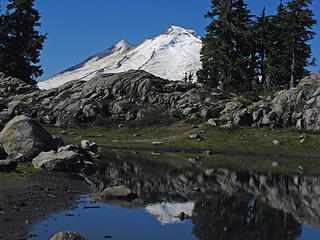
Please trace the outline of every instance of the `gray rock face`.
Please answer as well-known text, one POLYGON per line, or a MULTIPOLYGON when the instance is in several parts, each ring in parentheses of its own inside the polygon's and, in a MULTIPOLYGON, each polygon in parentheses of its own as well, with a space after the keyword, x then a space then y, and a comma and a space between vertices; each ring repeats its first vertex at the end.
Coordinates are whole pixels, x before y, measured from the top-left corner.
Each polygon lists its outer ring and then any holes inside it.
POLYGON ((207 124, 212 125, 210 126, 216 127, 217 125, 217 123, 215 119, 209 119, 207 122, 207 124))
POLYGON ((23 116, 17 116, 6 124, 6 125, 0 134, 0 145, 3 147, 7 154, 15 154, 22 153, 26 159, 31 160, 41 152, 44 151, 48 151, 56 148, 55 143, 51 135, 43 128, 33 120, 27 117, 23 116))
MULTIPOLYGON (((229 121, 235 126, 265 126, 280 127, 295 126, 312 130, 320 131, 320 74, 314 74, 304 81, 299 87, 280 91, 271 97, 261 97, 255 103, 248 99, 231 94, 221 93, 210 93, 200 84, 172 82, 156 77, 144 71, 132 70, 124 73, 108 74, 102 74, 86 82, 76 80, 65 84, 57 88, 46 91, 40 91, 36 87, 28 85, 17 79, 11 78, 0 73, 0 129, 11 118, 18 115, 23 115, 33 118, 37 118, 46 123, 54 124, 58 126, 71 125, 82 123, 91 123, 111 116, 122 122, 131 121, 138 119, 143 120, 151 110, 155 112, 165 112, 180 119, 206 119, 215 118, 218 126, 229 121)), ((230 123, 224 127, 230 127, 230 123)))
POLYGON ((49 240, 89 240, 78 233, 74 232, 61 232, 56 234, 49 240))
POLYGON ((242 109, 237 111, 236 111, 233 118, 233 124, 237 126, 247 126, 252 124, 253 122, 252 115, 247 112, 247 109, 242 109))
POLYGON ((34 168, 39 169, 51 171, 64 171, 77 172, 84 168, 85 166, 85 157, 82 155, 73 151, 63 151, 59 152, 51 151, 49 152, 44 152, 40 153, 37 157, 32 160, 32 165, 33 163, 34 168))
POLYGON ((28 84, 19 79, 11 77, 5 74, 0 72, 0 96, 6 96, 4 97, 12 96, 20 94, 27 94, 38 90, 37 86, 31 85, 28 84))

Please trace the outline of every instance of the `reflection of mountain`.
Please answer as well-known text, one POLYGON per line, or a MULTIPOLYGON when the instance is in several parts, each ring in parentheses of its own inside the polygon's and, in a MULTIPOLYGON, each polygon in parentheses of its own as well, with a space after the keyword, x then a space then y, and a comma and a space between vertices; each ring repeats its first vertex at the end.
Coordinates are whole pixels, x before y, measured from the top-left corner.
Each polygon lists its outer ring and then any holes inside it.
POLYGON ((180 211, 188 214, 193 211, 194 234, 200 239, 295 239, 301 232, 301 222, 308 225, 319 226, 320 222, 320 177, 308 177, 300 176, 290 177, 279 174, 270 174, 232 171, 224 169, 211 169, 203 171, 197 168, 179 167, 158 161, 150 161, 141 154, 123 154, 117 156, 113 153, 108 153, 108 157, 101 163, 100 174, 96 174, 87 178, 95 187, 99 191, 108 186, 124 184, 131 188, 138 198, 121 205, 128 207, 144 207, 162 223, 175 221, 174 215, 178 215, 180 211), (160 202, 187 202, 183 209, 179 204, 157 204, 160 202), (189 205, 192 201, 195 205, 189 205), (194 189, 199 188, 200 192, 194 189))
POLYGON ((184 203, 162 203, 150 205, 146 206, 146 210, 152 215, 162 224, 177 223, 182 221, 178 218, 178 215, 182 212, 183 212, 189 216, 192 216, 193 209, 194 207, 194 203, 192 202, 188 202, 184 203))

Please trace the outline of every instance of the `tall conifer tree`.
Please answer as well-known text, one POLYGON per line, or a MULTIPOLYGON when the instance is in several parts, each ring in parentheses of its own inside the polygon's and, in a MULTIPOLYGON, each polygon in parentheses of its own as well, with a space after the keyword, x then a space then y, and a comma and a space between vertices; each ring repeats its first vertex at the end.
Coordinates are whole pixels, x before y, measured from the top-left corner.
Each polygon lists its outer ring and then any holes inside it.
POLYGON ((265 7, 260 16, 257 16, 252 29, 254 37, 253 36, 255 46, 255 50, 257 57, 256 61, 257 65, 257 72, 261 77, 261 84, 265 84, 266 87, 269 88, 271 87, 270 77, 268 73, 268 58, 270 55, 270 50, 272 49, 273 41, 271 36, 273 29, 270 16, 266 16, 265 11, 265 7))
POLYGON ((254 61, 251 60, 254 56, 253 52, 251 48, 252 46, 250 42, 250 30, 252 22, 250 12, 243 0, 212 0, 211 12, 209 12, 204 16, 207 18, 211 18, 212 22, 208 25, 206 29, 208 33, 204 39, 203 37, 203 46, 201 52, 202 69, 198 73, 198 80, 211 86, 218 87, 223 91, 226 85, 228 88, 232 88, 236 90, 244 90, 251 86, 251 79, 254 75, 254 61))
POLYGON ((33 64, 39 63, 40 50, 43 48, 43 43, 47 35, 40 34, 37 28, 41 26, 39 22, 40 18, 38 11, 34 9, 34 0, 8 0, 7 10, 6 14, 1 14, 0 45, 1 49, 0 60, 0 71, 5 73, 11 76, 19 78, 29 83, 34 84, 36 83, 34 79, 42 74, 41 66, 33 64))
POLYGON ((313 25, 317 22, 313 18, 314 15, 310 9, 308 9, 308 5, 312 3, 312 0, 293 0, 287 3, 287 22, 289 23, 287 27, 288 37, 288 41, 287 52, 290 64, 290 86, 293 87, 299 79, 309 74, 309 71, 304 68, 313 63, 313 60, 309 61, 312 56, 311 47, 308 41, 312 39, 315 34, 312 30, 313 25))

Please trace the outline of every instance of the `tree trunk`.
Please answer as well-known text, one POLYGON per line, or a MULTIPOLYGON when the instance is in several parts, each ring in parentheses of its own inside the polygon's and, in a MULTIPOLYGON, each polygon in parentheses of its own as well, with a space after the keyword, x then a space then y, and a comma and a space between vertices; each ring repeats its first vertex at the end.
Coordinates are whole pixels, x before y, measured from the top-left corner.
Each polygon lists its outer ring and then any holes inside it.
POLYGON ((225 71, 223 70, 222 69, 220 78, 219 83, 219 88, 221 92, 224 92, 225 90, 224 79, 225 81, 225 71))
POLYGON ((267 89, 270 89, 271 87, 271 78, 269 74, 266 76, 266 83, 267 89))
POLYGON ((293 52, 292 60, 291 71, 290 86, 290 88, 293 88, 295 85, 295 52, 293 52))
POLYGON ((219 88, 221 92, 224 92, 224 83, 221 79, 219 82, 219 88))

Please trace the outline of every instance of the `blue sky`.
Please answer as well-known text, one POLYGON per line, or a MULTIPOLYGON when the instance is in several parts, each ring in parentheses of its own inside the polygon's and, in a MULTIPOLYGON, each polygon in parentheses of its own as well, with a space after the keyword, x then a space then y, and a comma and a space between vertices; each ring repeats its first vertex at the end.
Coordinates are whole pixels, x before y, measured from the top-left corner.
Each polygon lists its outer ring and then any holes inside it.
MULTIPOLYGON (((48 38, 45 43, 40 59, 44 73, 38 80, 44 80, 69 67, 82 61, 88 57, 109 47, 122 39, 126 39, 129 43, 136 44, 146 38, 152 38, 160 34, 170 26, 175 25, 194 30, 200 35, 204 37, 205 33, 204 28, 208 25, 209 21, 202 16, 210 9, 211 0, 163 0, 159 1, 149 0, 46 0, 36 0, 36 9, 40 12, 42 25, 41 32, 48 33, 48 38)), ((318 22, 314 29, 317 34, 315 38, 312 42, 313 51, 313 55, 318 59, 317 66, 308 68, 313 72, 320 71, 320 0, 315 0, 311 7, 318 22)), ((278 5, 279 0, 246 0, 249 9, 255 14, 259 14, 265 5, 267 9, 268 13, 273 13, 278 5)))

